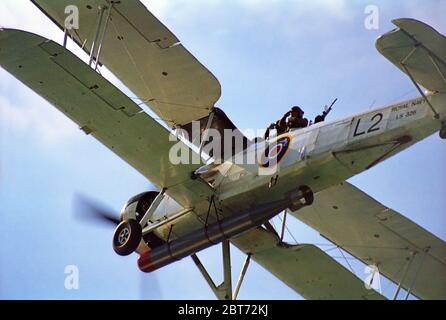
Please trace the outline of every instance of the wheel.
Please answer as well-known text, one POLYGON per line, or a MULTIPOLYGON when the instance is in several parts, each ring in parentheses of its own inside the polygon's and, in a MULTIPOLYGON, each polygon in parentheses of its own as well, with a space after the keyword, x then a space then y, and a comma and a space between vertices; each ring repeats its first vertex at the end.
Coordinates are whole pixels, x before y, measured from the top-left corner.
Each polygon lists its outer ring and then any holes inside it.
POLYGON ((122 221, 117 227, 114 234, 113 241, 113 249, 118 255, 125 256, 132 254, 137 248, 141 240, 142 236, 142 228, 136 220, 131 219, 122 221))

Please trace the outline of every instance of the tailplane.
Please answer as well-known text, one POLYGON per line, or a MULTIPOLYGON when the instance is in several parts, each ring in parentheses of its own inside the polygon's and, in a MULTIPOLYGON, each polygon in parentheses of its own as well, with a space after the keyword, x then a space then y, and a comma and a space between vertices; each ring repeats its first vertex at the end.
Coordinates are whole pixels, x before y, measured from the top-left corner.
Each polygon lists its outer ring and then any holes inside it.
POLYGON ((379 37, 376 42, 376 47, 379 52, 405 73, 415 82, 432 92, 437 92, 446 93, 446 37, 428 25, 415 19, 403 18, 405 19, 397 19, 392 21, 398 28, 379 37))

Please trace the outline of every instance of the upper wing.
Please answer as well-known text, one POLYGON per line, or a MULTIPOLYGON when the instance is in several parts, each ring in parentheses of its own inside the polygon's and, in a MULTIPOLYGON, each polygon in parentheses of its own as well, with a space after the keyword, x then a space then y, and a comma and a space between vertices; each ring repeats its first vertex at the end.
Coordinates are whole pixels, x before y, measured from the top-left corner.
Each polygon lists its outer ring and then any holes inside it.
MULTIPOLYGON (((191 174, 200 165, 173 165, 169 158, 171 147, 177 142, 169 140, 169 131, 163 127, 148 115, 136 104, 110 83, 73 54, 59 45, 42 37, 22 31, 0 29, 0 65, 18 79, 52 104, 79 125, 84 132, 93 136, 145 176, 160 189, 167 188, 166 193, 184 206, 189 206, 207 196, 210 190, 203 184, 190 179, 191 174)), ((183 150, 194 152, 184 145, 183 150)))
MULTIPOLYGON (((193 56, 181 45, 179 40, 156 18, 146 8, 139 0, 127 0, 125 1, 113 1, 110 19, 106 25, 108 12, 104 13, 102 24, 106 29, 100 57, 100 62, 107 66, 119 79, 143 101, 148 103, 155 113, 171 126, 181 126, 207 116, 221 94, 221 88, 217 79, 193 56)), ((70 35, 85 51, 90 52, 95 38, 99 15, 98 8, 109 8, 111 1, 101 0, 31 0, 58 25, 63 29, 67 18, 65 7, 75 4, 79 10, 79 29, 70 31, 70 35)))
POLYGON ((416 82, 420 84, 431 91, 446 92, 446 38, 431 27, 424 23, 413 19, 397 19, 392 21, 398 28, 380 37, 376 42, 376 46, 380 53, 382 54, 401 70, 407 74, 407 72, 403 66, 404 64, 416 82))
POLYGON ((446 243, 398 213, 384 206, 352 185, 345 182, 316 194, 313 205, 292 213, 296 217, 315 229, 329 240, 367 264, 377 266, 382 274, 397 283, 401 283, 403 288, 409 289, 415 295, 423 299, 446 299, 446 243))
POLYGON ((246 254, 252 254, 252 258, 286 284, 307 299, 385 299, 375 291, 366 289, 364 282, 358 278, 327 254, 317 247, 313 245, 304 244, 291 246, 286 244, 281 244, 277 236, 262 228, 258 228, 241 235, 230 241, 246 254))

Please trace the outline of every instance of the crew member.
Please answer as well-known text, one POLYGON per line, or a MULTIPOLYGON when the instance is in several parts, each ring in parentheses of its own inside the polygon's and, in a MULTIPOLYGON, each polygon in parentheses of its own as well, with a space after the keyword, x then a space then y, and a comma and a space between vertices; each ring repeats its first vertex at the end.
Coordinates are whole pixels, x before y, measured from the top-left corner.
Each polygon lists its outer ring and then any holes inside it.
POLYGON ((287 126, 287 131, 289 131, 293 129, 304 128, 308 126, 308 119, 304 118, 304 112, 300 107, 296 106, 295 106, 286 114, 285 114, 281 121, 285 121, 288 117, 287 123, 286 121, 287 126))
POLYGON ((316 117, 314 121, 315 125, 317 123, 324 122, 325 120, 325 115, 324 113, 321 115, 316 116, 316 117))
POLYGON ((278 136, 291 130, 299 128, 304 128, 308 126, 308 120, 303 117, 304 112, 299 106, 294 106, 291 110, 284 114, 282 118, 275 123, 272 123, 267 129, 264 136, 265 139, 269 139, 270 131, 275 129, 278 136))

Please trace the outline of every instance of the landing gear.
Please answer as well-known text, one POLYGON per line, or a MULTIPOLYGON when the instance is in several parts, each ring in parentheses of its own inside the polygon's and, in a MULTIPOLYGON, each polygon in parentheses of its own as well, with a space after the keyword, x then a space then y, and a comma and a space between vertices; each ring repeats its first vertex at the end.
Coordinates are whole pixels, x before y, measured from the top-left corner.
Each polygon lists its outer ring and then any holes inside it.
POLYGON ((135 251, 139 253, 143 251, 157 247, 163 244, 164 241, 151 232, 153 232, 147 225, 154 212, 164 198, 164 189, 160 192, 151 191, 142 193, 130 199, 121 211, 121 217, 122 221, 118 226, 115 231, 112 242, 114 251, 119 255, 124 256, 129 255, 135 251))
POLYGON ((142 228, 139 222, 133 219, 129 219, 121 222, 117 227, 114 234, 113 241, 113 248, 115 252, 119 255, 123 256, 127 256, 133 253, 137 248, 141 240, 142 236, 142 228))

